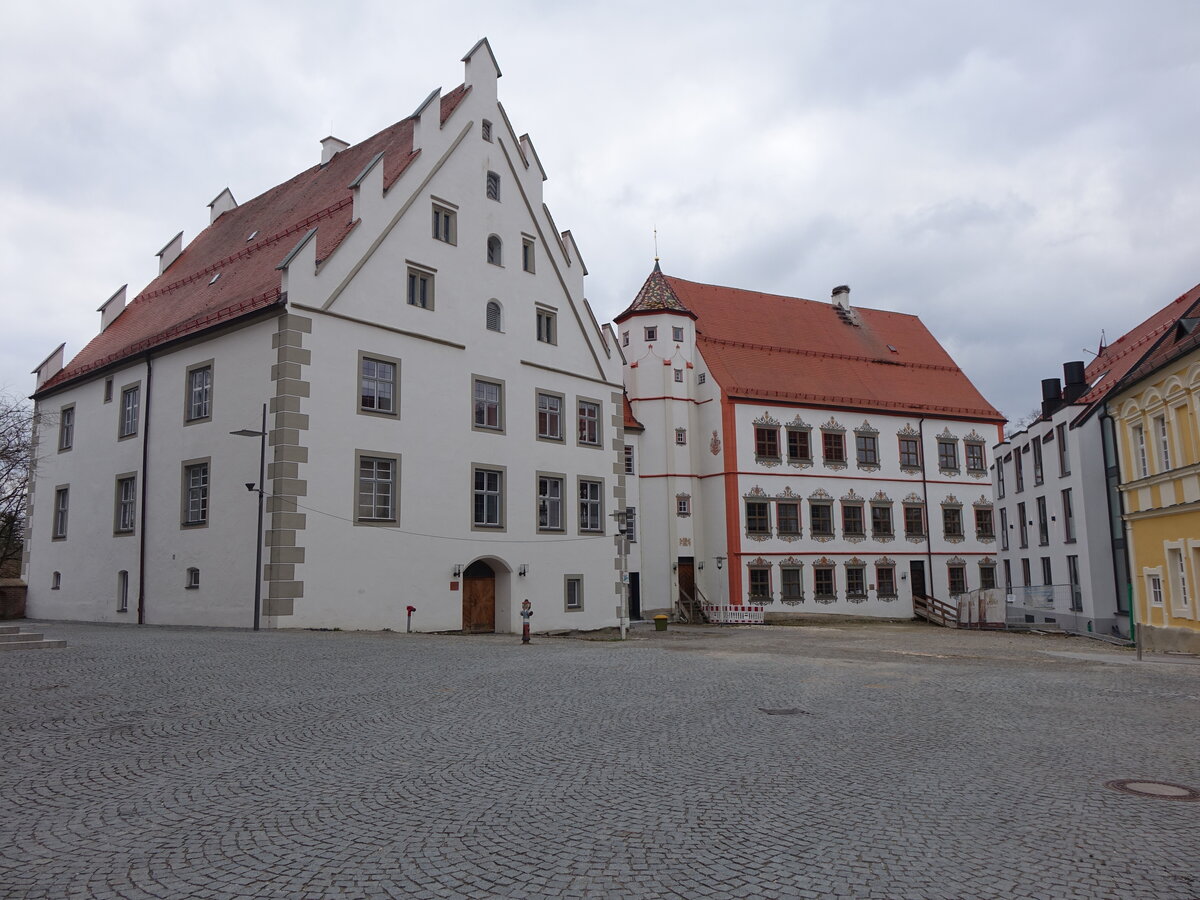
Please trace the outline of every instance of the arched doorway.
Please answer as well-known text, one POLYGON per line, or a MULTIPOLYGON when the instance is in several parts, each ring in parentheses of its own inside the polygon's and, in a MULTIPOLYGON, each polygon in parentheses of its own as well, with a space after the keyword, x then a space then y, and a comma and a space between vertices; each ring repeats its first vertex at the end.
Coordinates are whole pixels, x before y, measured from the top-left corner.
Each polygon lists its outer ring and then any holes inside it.
POLYGON ((471 564, 463 573, 463 594, 462 629, 464 633, 495 633, 496 594, 495 573, 489 564, 481 560, 471 564))

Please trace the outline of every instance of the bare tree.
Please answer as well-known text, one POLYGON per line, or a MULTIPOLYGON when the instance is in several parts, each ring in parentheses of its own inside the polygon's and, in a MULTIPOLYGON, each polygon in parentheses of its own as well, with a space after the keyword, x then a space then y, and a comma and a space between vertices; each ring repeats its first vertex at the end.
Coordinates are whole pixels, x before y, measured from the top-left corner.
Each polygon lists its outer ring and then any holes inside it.
POLYGON ((26 399, 7 394, 0 394, 0 574, 14 574, 18 571, 23 547, 26 512, 26 498, 33 457, 33 408, 26 399))

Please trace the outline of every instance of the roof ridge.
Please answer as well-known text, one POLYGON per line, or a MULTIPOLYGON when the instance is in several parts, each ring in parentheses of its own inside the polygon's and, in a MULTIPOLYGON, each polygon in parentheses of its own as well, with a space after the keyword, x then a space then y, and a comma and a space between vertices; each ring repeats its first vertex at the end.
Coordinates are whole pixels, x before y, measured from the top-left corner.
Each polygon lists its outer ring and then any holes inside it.
POLYGON ((823 358, 828 358, 902 366, 908 368, 953 372, 962 372, 958 366, 894 360, 890 360, 882 357, 862 356, 807 349, 775 346, 707 336, 697 329, 697 340, 711 343, 756 350, 762 350, 823 358))
POLYGON ((853 406, 857 408, 881 407, 914 410, 933 410, 943 412, 953 412, 967 414, 996 421, 997 417, 994 410, 972 407, 961 407, 926 403, 895 401, 878 399, 866 400, 862 398, 784 391, 769 389, 751 389, 733 385, 726 392, 732 396, 739 393, 752 397, 770 396, 785 397, 813 401, 830 407, 843 406, 853 406))

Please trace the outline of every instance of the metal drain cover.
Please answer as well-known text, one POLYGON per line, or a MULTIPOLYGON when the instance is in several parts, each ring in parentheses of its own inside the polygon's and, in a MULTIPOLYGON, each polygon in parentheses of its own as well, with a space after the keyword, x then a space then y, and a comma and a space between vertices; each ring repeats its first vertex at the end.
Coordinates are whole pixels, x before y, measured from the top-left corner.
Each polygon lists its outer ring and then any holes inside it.
POLYGON ((1114 790, 1138 796, 1164 800, 1195 801, 1200 800, 1200 792, 1187 786, 1158 781, 1135 779, 1121 779, 1106 782, 1105 786, 1114 790))
POLYGON ((759 708, 760 711, 768 715, 783 716, 810 715, 810 713, 797 708, 759 708))

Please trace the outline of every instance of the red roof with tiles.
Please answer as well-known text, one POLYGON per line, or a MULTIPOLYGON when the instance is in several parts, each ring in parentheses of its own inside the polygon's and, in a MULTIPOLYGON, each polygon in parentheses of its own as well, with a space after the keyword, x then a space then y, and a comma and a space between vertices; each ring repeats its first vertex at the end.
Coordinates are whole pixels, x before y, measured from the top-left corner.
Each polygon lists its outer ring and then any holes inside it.
POLYGON ((644 431, 644 426, 636 418, 633 412, 632 407, 627 394, 623 394, 623 426, 625 430, 633 430, 644 431))
POLYGON ((1088 407, 1085 417, 1093 412, 1092 407, 1105 400, 1110 391, 1128 377, 1140 377, 1137 373, 1146 374, 1180 353, 1195 347, 1186 340, 1178 342, 1165 338, 1179 320, 1188 316, 1200 302, 1200 284, 1168 304, 1112 343, 1102 348, 1096 358, 1086 367, 1085 379, 1092 387, 1076 402, 1088 407))
MULTIPOLYGON (((173 341, 234 321, 281 302, 281 276, 276 267, 313 226, 317 228, 317 261, 328 258, 354 226, 351 183, 380 152, 383 156, 385 190, 391 187, 418 154, 412 149, 413 119, 407 118, 336 154, 327 164, 313 167, 225 213, 199 234, 172 264, 127 305, 117 318, 38 391, 38 396, 109 365, 173 341)), ((441 98, 440 119, 444 124, 469 90, 461 85, 441 98)))
POLYGON ((858 307, 843 311, 834 304, 698 283, 663 275, 656 267, 638 298, 616 321, 641 313, 678 312, 696 316, 697 345, 713 375, 727 396, 775 402, 794 402, 832 408, 855 408, 1002 422, 1004 417, 990 405, 916 316, 858 307))

